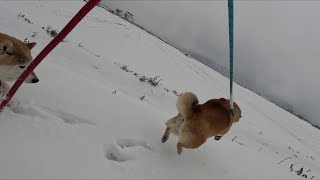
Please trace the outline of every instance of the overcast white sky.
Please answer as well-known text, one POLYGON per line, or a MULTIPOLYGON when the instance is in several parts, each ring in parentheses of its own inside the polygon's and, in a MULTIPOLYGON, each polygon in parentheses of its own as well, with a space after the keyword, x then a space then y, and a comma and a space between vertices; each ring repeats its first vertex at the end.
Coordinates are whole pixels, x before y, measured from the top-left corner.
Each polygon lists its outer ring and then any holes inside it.
MULTIPOLYGON (((279 1, 269 0, 235 0, 235 64, 236 78, 241 80, 245 85, 276 102, 289 106, 294 110, 320 126, 320 75, 319 71, 320 61, 320 1, 288 0, 279 1)), ((117 8, 128 10, 134 15, 136 22, 157 34, 165 40, 172 43, 179 48, 187 50, 213 62, 228 67, 228 37, 227 0, 203 1, 199 0, 189 1, 177 0, 173 1, 165 0, 161 1, 151 0, 143 0, 139 1, 133 0, 104 1, 113 9, 117 8)), ((206 62, 209 66, 213 64, 206 62)))

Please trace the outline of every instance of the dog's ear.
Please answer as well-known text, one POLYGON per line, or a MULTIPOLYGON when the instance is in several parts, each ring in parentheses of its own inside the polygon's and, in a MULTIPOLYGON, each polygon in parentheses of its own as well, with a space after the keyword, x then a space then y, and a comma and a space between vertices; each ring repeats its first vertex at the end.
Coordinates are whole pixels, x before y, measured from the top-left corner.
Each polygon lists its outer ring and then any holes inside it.
POLYGON ((32 42, 30 43, 26 43, 27 47, 31 50, 32 48, 36 46, 36 42, 32 42))
POLYGON ((13 45, 12 41, 6 39, 0 42, 0 55, 3 55, 5 53, 9 54, 13 53, 13 45))

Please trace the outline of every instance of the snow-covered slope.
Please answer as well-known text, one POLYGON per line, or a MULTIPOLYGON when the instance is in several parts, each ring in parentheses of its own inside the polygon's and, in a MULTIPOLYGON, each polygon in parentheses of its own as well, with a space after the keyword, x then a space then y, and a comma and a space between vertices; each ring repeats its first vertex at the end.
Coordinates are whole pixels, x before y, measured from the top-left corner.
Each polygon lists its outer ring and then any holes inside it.
MULTIPOLYGON (((97 6, 58 47, 35 69, 41 81, 36 84, 24 84, 15 97, 20 103, 17 107, 3 110, 0 115, 0 178, 163 178, 191 178, 205 178, 209 179, 222 178, 244 178, 285 179, 300 178, 303 173, 309 178, 320 179, 320 132, 309 124, 301 120, 248 90, 235 84, 235 99, 243 111, 243 117, 239 123, 235 124, 227 135, 219 141, 210 138, 206 144, 195 150, 186 150, 179 156, 176 152, 177 138, 173 136, 163 145, 160 140, 165 128, 165 121, 177 113, 175 106, 176 94, 185 91, 192 91, 198 95, 200 102, 204 102, 210 98, 228 97, 228 80, 219 74, 202 64, 185 56, 177 50, 118 17, 113 15, 97 6), (142 81, 144 77, 159 77, 160 85, 154 86, 142 81), (305 168, 299 177, 296 172, 301 167, 305 168), (290 172, 291 164, 294 171, 290 172)), ((33 52, 34 58, 48 42, 52 39, 43 28, 50 26, 55 29, 61 29, 85 3, 82 1, 0 1, 0 31, 24 39, 38 42, 33 52), (25 18, 29 19, 31 23, 26 22, 25 18)))

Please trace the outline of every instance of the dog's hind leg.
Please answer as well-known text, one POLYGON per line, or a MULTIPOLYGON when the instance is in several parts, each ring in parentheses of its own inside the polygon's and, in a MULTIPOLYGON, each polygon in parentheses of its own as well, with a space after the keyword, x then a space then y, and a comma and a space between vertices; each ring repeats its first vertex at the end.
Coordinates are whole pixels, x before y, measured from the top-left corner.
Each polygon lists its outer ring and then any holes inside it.
POLYGON ((167 127, 163 136, 161 139, 162 143, 166 142, 168 139, 171 131, 169 127, 167 127))
POLYGON ((202 145, 206 141, 206 137, 205 137, 200 133, 199 132, 197 133, 191 131, 193 130, 185 126, 182 126, 179 130, 179 139, 177 145, 177 152, 180 156, 181 152, 182 154, 183 148, 193 149, 197 148, 202 145))
POLYGON ((177 144, 177 153, 180 155, 182 153, 183 149, 183 144, 179 142, 177 144))
POLYGON ((184 120, 182 115, 179 114, 174 117, 170 119, 165 123, 167 127, 165 132, 161 140, 162 140, 162 143, 166 142, 168 140, 170 133, 172 133, 178 135, 178 130, 180 126, 183 122, 184 120))

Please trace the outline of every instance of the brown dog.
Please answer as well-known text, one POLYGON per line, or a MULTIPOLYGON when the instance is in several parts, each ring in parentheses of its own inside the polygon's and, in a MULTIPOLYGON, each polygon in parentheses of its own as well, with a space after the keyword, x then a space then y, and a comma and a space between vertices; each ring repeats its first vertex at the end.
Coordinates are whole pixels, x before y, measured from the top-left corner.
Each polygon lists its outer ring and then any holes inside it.
POLYGON ((166 122, 167 127, 165 132, 162 138, 163 143, 167 141, 170 133, 178 134, 179 139, 177 145, 177 150, 178 154, 182 154, 183 147, 188 148, 197 148, 203 144, 209 137, 215 136, 215 139, 218 140, 229 131, 233 123, 238 122, 241 117, 241 111, 238 105, 234 102, 234 116, 230 113, 230 109, 229 100, 223 98, 217 99, 212 99, 203 104, 198 104, 198 99, 193 93, 189 92, 185 92, 180 95, 177 100, 177 107, 179 114, 166 122))
MULTIPOLYGON (((1 100, 2 96, 6 94, 10 89, 10 85, 6 82, 9 82, 17 80, 26 67, 33 59, 31 55, 31 49, 37 44, 34 42, 30 43, 26 43, 16 38, 6 34, 0 33, 0 102, 1 100)), ((39 80, 35 73, 33 71, 27 78, 24 82, 27 83, 37 83, 39 80)), ((9 105, 14 103, 11 101, 9 105)))

